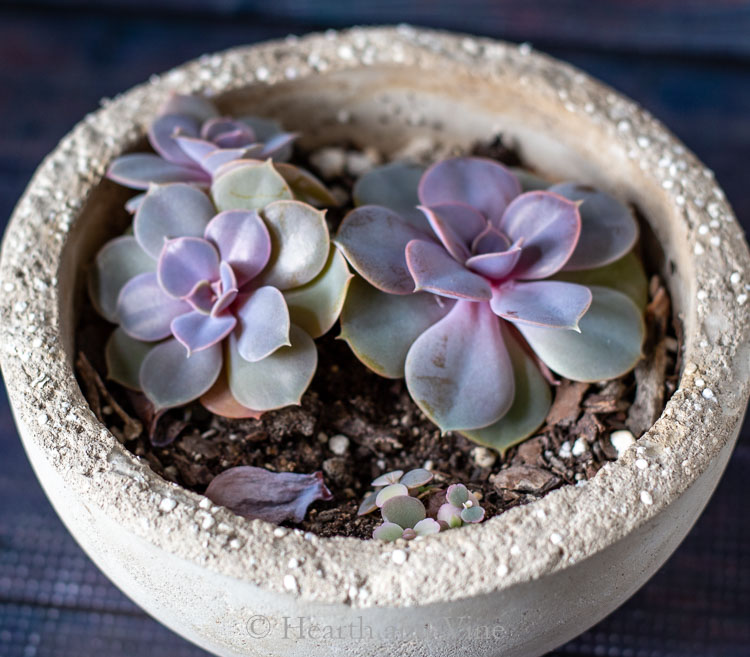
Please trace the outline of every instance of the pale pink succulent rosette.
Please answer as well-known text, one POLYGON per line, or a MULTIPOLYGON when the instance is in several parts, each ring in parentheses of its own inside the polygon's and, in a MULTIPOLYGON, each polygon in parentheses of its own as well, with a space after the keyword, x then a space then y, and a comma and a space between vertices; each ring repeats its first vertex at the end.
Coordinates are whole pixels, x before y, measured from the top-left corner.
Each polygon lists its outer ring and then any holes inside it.
POLYGON ((132 236, 126 234, 107 243, 98 254, 90 278, 90 295, 101 315, 118 325, 106 347, 108 376, 126 387, 143 391, 157 409, 179 406, 199 398, 209 410, 231 417, 256 416, 263 412, 299 402, 317 367, 317 351, 312 339, 328 331, 338 318, 350 277, 344 258, 330 244, 323 213, 295 199, 291 188, 270 162, 240 161, 213 182, 211 198, 196 187, 181 183, 150 187, 135 216, 132 236))
POLYGON ((540 367, 574 380, 597 381, 616 377, 630 370, 640 357, 644 332, 642 313, 626 287, 629 279, 644 277, 636 259, 623 261, 638 237, 637 225, 629 209, 607 194, 569 182, 546 189, 523 192, 518 178, 496 161, 468 157, 443 160, 424 172, 418 167, 392 164, 362 178, 354 192, 360 206, 345 217, 335 241, 361 278, 353 282, 342 315, 342 334, 361 360, 383 376, 405 377, 411 397, 443 431, 456 430, 502 451, 532 433, 544 419, 550 403, 550 390, 540 367), (607 286, 623 272, 622 291, 607 286))
MULTIPOLYGON (((295 133, 285 132, 279 123, 271 119, 252 116, 237 118, 222 115, 211 101, 201 96, 173 94, 160 110, 148 130, 147 136, 154 153, 131 153, 115 158, 107 172, 107 177, 127 187, 138 190, 147 190, 151 184, 188 183, 207 190, 224 165, 239 160, 273 160, 277 171, 294 190, 298 199, 316 205, 335 205, 335 201, 323 184, 307 171, 285 162, 291 154, 295 133)), ((126 206, 133 213, 144 197, 140 194, 131 199, 126 206)))

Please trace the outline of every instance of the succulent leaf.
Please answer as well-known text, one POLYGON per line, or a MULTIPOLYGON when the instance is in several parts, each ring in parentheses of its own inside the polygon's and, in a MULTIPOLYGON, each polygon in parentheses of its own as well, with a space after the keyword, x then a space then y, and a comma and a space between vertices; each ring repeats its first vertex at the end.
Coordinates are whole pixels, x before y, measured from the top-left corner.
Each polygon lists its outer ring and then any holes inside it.
POLYGON ((408 496, 409 492, 407 487, 400 483, 394 483, 385 487, 378 492, 376 498, 376 506, 382 508, 387 500, 399 496, 408 496))
POLYGON ((173 338, 159 343, 151 349, 143 361, 140 370, 140 387, 158 410, 182 405, 198 398, 213 386, 222 368, 222 347, 217 344, 186 357, 185 347, 173 338))
POLYGON ((224 417, 237 419, 248 418, 258 419, 262 416, 262 412, 255 411, 240 404, 232 395, 228 384, 226 368, 224 368, 216 380, 213 386, 200 397, 201 404, 210 412, 224 417))
POLYGON ((465 508, 461 510, 460 515, 463 522, 468 523, 477 523, 481 522, 484 518, 485 512, 483 508, 479 506, 470 506, 472 507, 465 508))
POLYGON ((454 302, 447 299, 443 300, 427 293, 418 293, 411 295, 395 295, 382 292, 358 276, 351 281, 341 314, 341 338, 347 342, 358 359, 369 368, 382 376, 390 378, 400 378, 404 376, 404 367, 408 350, 419 336, 448 313, 454 302))
POLYGON ((581 202, 579 209, 582 227, 580 238, 574 251, 564 268, 568 270, 579 270, 600 267, 616 261, 630 251, 635 244, 639 233, 638 225, 630 209, 611 195, 584 185, 572 182, 553 185, 549 190, 573 201, 581 202))
POLYGON ((426 240, 431 238, 425 233, 405 222, 401 217, 385 207, 373 206, 362 206, 349 213, 344 219, 334 240, 354 269, 373 286, 382 291, 392 294, 408 294, 414 292, 414 281, 407 266, 405 252, 407 244, 414 239, 426 240))
POLYGON ((113 323, 117 323, 117 303, 120 292, 128 281, 139 274, 154 272, 156 268, 156 261, 143 251, 136 239, 130 236, 121 236, 110 241, 98 252, 94 263, 89 272, 88 281, 88 289, 90 298, 95 308, 104 318, 113 323))
POLYGON ((516 177, 520 181, 522 192, 533 191, 539 191, 548 189, 550 183, 541 177, 521 167, 509 167, 509 169, 516 177))
POLYGON ((271 239, 268 229, 257 211, 234 210, 221 212, 212 219, 205 228, 205 238, 217 248, 223 261, 229 264, 237 277, 237 283, 240 287, 254 278, 266 267, 271 254, 271 239))
POLYGON ((426 518, 426 511, 424 506, 421 501, 413 497, 406 495, 392 497, 385 501, 381 509, 383 519, 390 523, 394 523, 405 529, 410 528, 414 528, 416 524, 426 518))
POLYGON ((490 285, 485 278, 470 271, 462 264, 453 259, 442 246, 428 240, 416 239, 408 243, 405 250, 407 266, 416 286, 414 290, 431 292, 440 296, 458 299, 467 299, 475 301, 487 301, 493 296, 490 285))
POLYGON ((522 192, 516 177, 500 164, 488 159, 473 157, 463 157, 443 160, 430 167, 424 174, 419 184, 418 193, 421 205, 432 206, 444 203, 461 203, 476 209, 491 223, 496 226, 509 203, 522 192))
POLYGON ((516 266, 521 256, 521 243, 520 241, 502 252, 492 252, 476 255, 469 258, 465 263, 466 267, 475 272, 489 279, 498 280, 507 277, 516 266))
POLYGON ((440 532, 440 524, 435 520, 431 518, 426 518, 416 523, 413 529, 417 536, 425 536, 438 533, 440 532))
POLYGON ((298 287, 311 281, 320 273, 328 260, 329 252, 329 235, 323 212, 297 201, 284 200, 271 203, 263 210, 262 215, 270 233, 272 248, 268 264, 257 283, 276 287, 283 291, 298 287))
POLYGON ((405 367, 406 384, 413 399, 429 418, 444 431, 482 427, 494 423, 510 409, 514 395, 514 385, 510 359, 500 331, 500 324, 488 304, 459 300, 446 316, 419 336, 408 352, 405 367))
POLYGON ((360 505, 358 509, 357 515, 359 516, 366 515, 374 511, 378 508, 376 502, 377 492, 370 492, 364 499, 360 505))
POLYGON ((384 522, 373 531, 373 539, 380 540, 387 542, 393 542, 403 537, 404 529, 397 524, 390 522, 384 522))
POLYGON ((530 436, 544 422, 551 404, 551 393, 549 385, 541 373, 537 365, 508 328, 503 327, 503 338, 511 359, 514 378, 514 401, 508 412, 494 424, 483 428, 460 432, 471 440, 496 450, 503 455, 510 447, 530 436))
POLYGON ((235 327, 237 320, 234 315, 227 313, 216 316, 195 310, 175 317, 171 323, 171 331, 174 337, 186 348, 188 356, 195 352, 208 348, 218 343, 226 337, 235 327))
POLYGON ((170 162, 157 155, 145 153, 135 153, 122 156, 113 161, 107 172, 107 177, 116 182, 130 188, 147 190, 151 184, 161 184, 195 182, 208 185, 211 177, 196 166, 187 166, 170 162))
POLYGON ((438 521, 446 524, 448 528, 459 528, 463 523, 461 516, 461 508, 449 503, 441 505, 436 516, 438 521))
POLYGON ((433 231, 449 252, 462 263, 469 257, 469 249, 476 238, 486 230, 490 225, 477 209, 457 203, 443 203, 428 207, 418 206, 427 219, 433 231), (454 251, 460 252, 459 256, 454 255, 454 251), (458 242, 458 246, 449 244, 458 242))
POLYGON ((290 332, 291 326, 289 312, 283 295, 276 287, 264 286, 238 297, 236 307, 236 315, 239 321, 235 336, 238 353, 245 360, 255 364, 285 346, 290 346, 290 332))
POLYGON ((381 475, 372 481, 371 485, 375 487, 380 487, 387 486, 391 484, 395 484, 400 482, 400 480, 404 473, 402 470, 395 470, 381 475))
POLYGON ((417 488, 426 485, 432 480, 434 475, 428 470, 422 468, 418 468, 410 471, 401 477, 400 482, 409 489, 417 488))
POLYGON ((105 347, 105 359, 108 378, 132 390, 140 391, 140 366, 154 344, 135 339, 129 336, 123 329, 118 327, 110 336, 105 347))
POLYGON ((237 466, 224 471, 213 479, 206 490, 205 495, 215 504, 227 507, 237 514, 250 519, 260 519, 277 524, 285 521, 302 522, 310 505, 317 500, 331 500, 332 495, 323 482, 322 473, 302 474, 287 472, 278 473, 251 466, 237 466))
POLYGON ((461 484, 453 484, 446 490, 446 500, 454 506, 461 507, 469 500, 470 496, 469 492, 465 485, 461 484))
POLYGON ((260 411, 268 411, 286 406, 299 404, 302 395, 308 387, 317 366, 317 350, 310 336, 301 329, 292 324, 290 328, 290 336, 291 346, 281 347, 265 358, 256 362, 249 362, 240 355, 234 333, 230 334, 226 358, 229 384, 233 396, 241 405, 260 411))
POLYGON ((175 138, 175 134, 189 135, 193 137, 199 134, 199 123, 194 117, 176 114, 169 114, 157 117, 150 126, 148 132, 149 141, 156 152, 164 159, 177 164, 189 167, 195 167, 195 161, 180 146, 175 138))
POLYGON ((304 169, 287 163, 275 163, 274 166, 277 171, 286 181, 294 195, 295 199, 318 207, 327 206, 336 206, 338 203, 326 186, 317 178, 312 174, 304 169))
POLYGON ((284 179, 274 168, 270 161, 263 162, 250 160, 238 160, 227 166, 215 176, 211 189, 211 193, 216 206, 220 211, 231 210, 260 210, 275 201, 293 199, 293 193, 284 179))
POLYGON ((633 301, 623 293, 608 288, 591 286, 593 298, 590 307, 579 323, 580 333, 522 324, 517 325, 527 342, 546 365, 555 372, 570 379, 580 381, 599 381, 618 377, 630 370, 642 356, 641 348, 645 332, 643 319, 640 311, 633 301))
POLYGON ((528 282, 513 281, 493 287, 490 305, 495 314, 512 323, 520 323, 578 331, 579 321, 591 304, 592 294, 588 288, 578 284, 555 281, 544 280, 528 282))
POLYGON ((424 167, 402 162, 394 162, 372 169, 359 178, 351 191, 356 206, 376 205, 385 207, 396 213, 407 223, 424 232, 429 234, 429 225, 423 214, 415 208, 419 203, 417 191, 420 179, 424 172, 424 167))
POLYGON ((160 256, 157 269, 158 281, 165 292, 177 298, 187 297, 200 283, 214 281, 220 278, 220 259, 216 248, 209 242, 203 238, 191 237, 180 237, 167 241, 164 245, 160 256))
POLYGON ((215 210, 209 198, 201 191, 192 186, 183 184, 152 186, 140 204, 134 219, 134 234, 144 251, 155 259, 159 258, 165 241, 178 237, 202 237, 209 222, 215 214, 215 210))
POLYGON ((332 244, 326 265, 316 278, 302 286, 284 291, 284 296, 286 300, 291 321, 303 329, 313 338, 320 337, 331 329, 341 314, 349 284, 353 276, 350 272, 342 254, 332 244))
POLYGON ((648 280, 641 261, 635 253, 630 252, 618 260, 607 265, 594 269, 571 271, 563 270, 554 275, 554 279, 576 283, 588 286, 598 286, 612 288, 629 296, 640 309, 644 310, 648 302, 648 280))
POLYGON ((570 257, 578 241, 581 230, 581 222, 577 204, 553 193, 536 191, 524 193, 511 202, 503 216, 499 228, 514 242, 523 239, 522 252, 518 263, 512 274, 516 279, 545 279, 560 270, 570 257))
POLYGON ((119 295, 116 313, 121 326, 130 337, 149 342, 157 341, 167 337, 171 334, 170 324, 174 318, 191 310, 191 306, 184 301, 172 297, 162 290, 157 279, 157 273, 144 273, 134 277, 123 287, 119 295))
MULTIPOLYGON (((506 251, 511 247, 511 241, 504 235, 494 225, 488 224, 484 230, 477 235, 474 239, 471 246, 472 253, 477 255, 494 254, 506 251)), ((520 247, 521 241, 512 246, 520 247)))

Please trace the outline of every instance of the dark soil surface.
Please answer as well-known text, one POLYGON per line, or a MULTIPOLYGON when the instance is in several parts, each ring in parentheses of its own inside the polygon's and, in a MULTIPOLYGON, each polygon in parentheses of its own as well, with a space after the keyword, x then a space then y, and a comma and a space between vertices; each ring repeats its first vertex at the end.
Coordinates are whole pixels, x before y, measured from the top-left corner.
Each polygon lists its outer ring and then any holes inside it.
MULTIPOLYGON (((104 379, 103 346, 112 327, 96 315, 87 300, 82 310, 78 338, 78 373, 93 411, 134 454, 145 460, 156 473, 191 490, 203 492, 214 476, 235 465, 253 465, 271 470, 307 473, 321 470, 334 499, 313 504, 304 522, 296 527, 325 536, 343 535, 370 538, 380 514, 357 517, 357 510, 373 479, 384 472, 425 467, 432 471, 440 488, 460 481, 479 496, 487 518, 533 500, 562 485, 582 485, 608 461, 618 458, 609 436, 613 431, 629 428, 637 437, 653 423, 676 386, 679 346, 666 292, 656 276, 651 282, 646 359, 632 374, 601 384, 578 383, 562 379, 554 391, 554 402, 544 425, 534 437, 509 450, 503 458, 453 432, 443 436, 410 399, 403 380, 382 379, 359 362, 344 342, 336 340, 337 327, 319 341, 319 369, 301 405, 265 414, 260 420, 231 420, 212 415, 198 404, 172 410, 155 420, 146 399, 104 379)), ((515 165, 517 158, 497 140, 476 151, 515 165)), ((332 183, 349 190, 354 178, 343 175, 332 183)), ((336 224, 343 214, 341 210, 328 213, 330 222, 336 224)))

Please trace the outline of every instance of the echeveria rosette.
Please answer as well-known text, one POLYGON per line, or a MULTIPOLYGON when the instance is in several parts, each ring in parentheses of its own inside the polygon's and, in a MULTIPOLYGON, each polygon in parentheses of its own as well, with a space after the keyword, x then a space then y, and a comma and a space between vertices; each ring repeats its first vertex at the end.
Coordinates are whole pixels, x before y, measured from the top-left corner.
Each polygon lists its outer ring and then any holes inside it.
POLYGON ((408 165, 389 165, 363 177, 355 188, 355 198, 363 205, 346 215, 335 241, 361 278, 354 279, 342 313, 342 336, 361 360, 377 373, 394 378, 404 376, 412 398, 443 431, 455 430, 501 451, 532 434, 544 420, 552 397, 538 361, 569 379, 595 381, 617 377, 632 368, 640 357, 644 330, 641 311, 626 293, 597 284, 606 271, 631 250, 637 238, 637 225, 629 210, 611 196, 571 183, 523 193, 518 178, 495 161, 478 158, 455 158, 440 162, 421 174, 416 188, 404 184, 404 180, 416 181, 418 169, 408 165))
MULTIPOLYGON (((277 121, 256 117, 233 118, 221 115, 213 103, 199 96, 175 94, 166 102, 149 128, 148 139, 155 153, 133 153, 124 155, 114 160, 106 174, 109 178, 127 187, 145 191, 151 184, 188 183, 204 188, 209 187, 223 165, 238 160, 257 160, 274 159, 280 174, 294 187, 294 180, 302 179, 316 192, 304 201, 334 204, 333 199, 323 185, 309 173, 285 162, 291 151, 291 144, 297 135, 283 131, 277 121)), ((143 196, 139 196, 129 202, 128 207, 133 211, 143 196)))
POLYGON ((317 366, 317 353, 312 339, 328 331, 338 318, 351 275, 342 256, 331 247, 323 213, 294 199, 291 190, 271 165, 250 165, 237 170, 231 183, 247 197, 258 200, 258 206, 237 209, 219 192, 216 207, 202 191, 185 183, 151 187, 134 218, 134 236, 122 236, 106 244, 97 256, 90 280, 91 297, 100 314, 119 326, 108 342, 106 353, 109 377, 132 389, 142 390, 158 409, 182 405, 199 398, 210 411, 232 417, 247 417, 299 402, 317 366), (275 201, 263 202, 270 189, 275 201))

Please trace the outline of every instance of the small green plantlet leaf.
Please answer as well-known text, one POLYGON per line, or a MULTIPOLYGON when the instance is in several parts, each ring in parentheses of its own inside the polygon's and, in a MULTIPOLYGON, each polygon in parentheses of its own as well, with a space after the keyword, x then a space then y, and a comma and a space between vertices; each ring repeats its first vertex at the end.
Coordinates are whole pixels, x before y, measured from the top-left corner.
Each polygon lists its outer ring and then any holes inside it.
POLYGON ((398 483, 404 473, 402 470, 398 470, 390 472, 381 475, 372 481, 371 485, 375 487, 380 487, 398 483))
POLYGON ((262 162, 251 160, 239 160, 219 171, 211 187, 211 192, 215 205, 220 211, 240 209, 251 210, 261 209, 273 202, 283 200, 290 200, 294 198, 293 193, 286 181, 274 168, 270 161, 262 162))
POLYGON ((417 192, 419 181, 425 169, 421 166, 402 162, 394 162, 373 169, 363 175, 355 184, 352 192, 354 200, 356 206, 371 205, 378 205, 386 207, 400 215, 403 219, 415 227, 424 231, 429 231, 429 226, 424 216, 416 207, 419 203, 417 192))
POLYGON ((274 167, 277 171, 285 180, 293 192, 295 199, 307 203, 320 207, 329 206, 335 206, 339 204, 324 184, 312 174, 305 170, 290 164, 275 162, 274 167))
POLYGON ((303 286, 291 289, 284 292, 292 322, 304 329, 311 337, 316 338, 328 332, 338 319, 344 304, 348 287, 353 276, 349 270, 344 257, 335 247, 331 245, 328 259, 322 271, 311 281, 303 286))
POLYGON ((461 514, 461 519, 466 523, 478 523, 482 521, 484 517, 485 513, 483 508, 477 505, 475 506, 470 506, 462 509, 461 514))
POLYGON ((629 297, 622 293, 608 288, 591 286, 593 301, 589 309, 580 321, 580 333, 519 324, 516 326, 535 352, 550 369, 564 377, 578 381, 600 381, 618 377, 632 369, 642 356, 641 348, 645 334, 645 327, 641 311, 629 297))
POLYGON ((549 385, 541 373, 538 366, 507 327, 503 326, 503 337, 511 359, 515 384, 514 401, 509 411, 497 422, 486 428, 460 432, 471 440, 496 450, 503 455, 509 447, 517 444, 531 435, 544 422, 551 404, 551 393, 549 385))
POLYGON ((453 484, 448 489, 446 493, 446 498, 449 503, 457 507, 462 507, 469 499, 469 490, 462 484, 453 484))
POLYGON ((401 478, 400 483, 410 489, 418 488, 427 484, 433 479, 433 475, 430 471, 420 468, 419 469, 415 469, 408 472, 401 478))
POLYGON ((258 411, 272 410, 286 406, 299 404, 302 395, 308 387, 317 366, 317 350, 310 336, 292 323, 289 334, 291 346, 280 348, 265 358, 256 362, 249 362, 240 355, 237 346, 237 339, 234 333, 230 334, 226 357, 229 383, 233 397, 242 405, 258 411))
POLYGON ((404 495, 390 498, 385 503, 381 509, 381 512, 384 520, 394 523, 404 528, 414 528, 415 525, 426 517, 426 511, 424 505, 418 499, 404 495))
POLYGON ((396 484, 392 484, 387 486, 378 492, 376 498, 376 504, 379 508, 383 507, 386 501, 394 497, 401 496, 408 496, 409 492, 407 487, 402 484, 398 483, 396 484))
POLYGON ((156 268, 156 260, 150 257, 140 246, 134 237, 122 236, 107 243, 98 253, 94 263, 89 271, 88 282, 88 289, 90 298, 98 313, 112 323, 117 323, 117 304, 119 293, 128 281, 140 274, 154 272, 156 268))
POLYGON ((407 352, 414 342, 423 332, 447 314, 453 305, 453 300, 439 299, 431 294, 395 295, 381 292, 356 275, 350 284, 341 316, 341 338, 347 342, 359 360, 376 373, 387 378, 403 378, 407 352))
POLYGON ((439 533, 440 529, 440 524, 435 520, 431 518, 426 518, 420 521, 414 526, 413 530, 417 536, 424 536, 439 533))
POLYGON ((370 492, 361 503, 357 513, 358 516, 366 515, 374 511, 378 508, 377 503, 376 505, 377 492, 370 492))
POLYGON ((155 344, 134 339, 127 335, 121 328, 117 328, 108 339, 105 349, 105 357, 108 378, 130 389, 140 391, 140 372, 141 364, 155 344))
POLYGON ((258 279, 258 284, 270 285, 284 291, 301 286, 311 281, 322 271, 329 257, 329 236, 323 213, 308 205, 297 201, 284 200, 271 203, 263 210, 262 215, 271 235, 272 249, 269 263, 258 279))
POLYGON ((644 310, 648 302, 648 280, 641 261, 635 253, 631 251, 621 258, 607 265, 593 269, 573 271, 561 271, 552 278, 557 280, 576 283, 587 286, 599 286, 613 289, 628 295, 640 309, 644 310))
POLYGON ((402 538, 404 530, 398 524, 390 522, 384 522, 373 531, 373 539, 380 540, 387 542, 392 542, 402 538))

